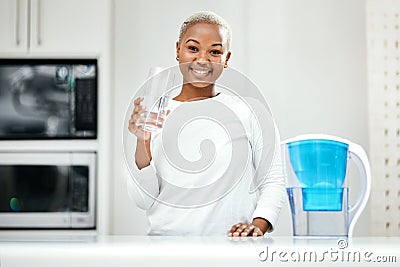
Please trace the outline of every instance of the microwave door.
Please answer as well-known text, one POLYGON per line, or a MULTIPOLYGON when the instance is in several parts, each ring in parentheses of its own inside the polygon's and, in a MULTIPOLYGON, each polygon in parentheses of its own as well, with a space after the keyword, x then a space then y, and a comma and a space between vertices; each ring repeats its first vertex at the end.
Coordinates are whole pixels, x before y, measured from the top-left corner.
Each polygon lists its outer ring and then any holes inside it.
POLYGON ((0 59, 0 139, 24 139, 28 140, 45 139, 97 139, 97 60, 93 59, 0 59))
POLYGON ((72 185, 72 193, 71 228, 89 228, 95 226, 95 179, 96 175, 95 171, 96 157, 96 153, 72 153, 72 160, 71 177, 72 185))
POLYGON ((96 153, 91 152, 43 153, 12 153, 2 152, 0 158, 0 228, 95 228, 95 185, 96 153))
POLYGON ((63 137, 68 136, 70 130, 71 106, 72 89, 70 83, 59 78, 61 72, 66 76, 70 75, 71 71, 71 66, 43 65, 25 65, 21 66, 10 66, 1 68, 2 74, 4 76, 1 80, 6 83, 3 90, 2 102, 8 106, 6 113, 3 113, 4 121, 1 131, 6 136, 13 136, 16 138, 46 138, 58 136, 63 137))
MULTIPOLYGON (((0 220, 0 227, 5 228, 61 228, 71 224, 71 219, 68 213, 70 193, 69 178, 68 155, 58 154, 52 154, 50 161, 38 161, 38 155, 13 153, 2 153, 0 156, 0 220), (4 158, 7 157, 8 161, 4 158)), ((49 157, 51 155, 46 153, 43 158, 49 157)))

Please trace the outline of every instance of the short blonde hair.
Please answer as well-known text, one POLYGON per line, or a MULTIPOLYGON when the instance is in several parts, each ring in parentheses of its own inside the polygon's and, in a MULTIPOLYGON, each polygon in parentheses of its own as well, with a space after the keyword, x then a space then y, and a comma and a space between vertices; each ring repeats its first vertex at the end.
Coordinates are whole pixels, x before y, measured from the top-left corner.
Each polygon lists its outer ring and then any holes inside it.
POLYGON ((207 11, 203 11, 195 13, 186 19, 181 26, 179 36, 179 40, 177 41, 181 42, 182 38, 189 28, 194 25, 200 23, 207 23, 217 25, 223 28, 226 32, 227 49, 229 50, 232 36, 232 32, 230 27, 228 23, 221 17, 215 13, 207 11))

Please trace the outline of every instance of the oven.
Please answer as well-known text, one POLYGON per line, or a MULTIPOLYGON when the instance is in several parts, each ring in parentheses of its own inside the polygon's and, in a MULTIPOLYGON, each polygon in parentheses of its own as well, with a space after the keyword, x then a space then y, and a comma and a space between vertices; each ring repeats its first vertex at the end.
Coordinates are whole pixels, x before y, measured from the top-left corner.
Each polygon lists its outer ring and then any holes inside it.
POLYGON ((84 229, 95 228, 96 165, 96 152, 30 152, 0 152, 0 228, 65 228, 84 229))

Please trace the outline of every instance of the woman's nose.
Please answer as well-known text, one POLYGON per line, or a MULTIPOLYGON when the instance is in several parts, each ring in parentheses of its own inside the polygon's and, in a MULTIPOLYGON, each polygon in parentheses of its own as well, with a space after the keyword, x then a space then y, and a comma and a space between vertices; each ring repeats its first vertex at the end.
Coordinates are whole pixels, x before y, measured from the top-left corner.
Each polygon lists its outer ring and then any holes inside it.
POLYGON ((210 60, 208 60, 208 56, 206 51, 200 51, 198 55, 197 62, 200 63, 206 63, 210 60))

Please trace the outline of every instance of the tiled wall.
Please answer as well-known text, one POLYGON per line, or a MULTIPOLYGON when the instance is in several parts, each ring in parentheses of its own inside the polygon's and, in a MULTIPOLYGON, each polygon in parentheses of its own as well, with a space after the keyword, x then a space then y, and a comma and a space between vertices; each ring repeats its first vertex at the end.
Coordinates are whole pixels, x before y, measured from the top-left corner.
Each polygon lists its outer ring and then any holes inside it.
POLYGON ((396 236, 400 235, 400 0, 368 0, 367 6, 368 78, 369 120, 370 157, 372 172, 371 215, 371 230, 373 235, 396 236))

